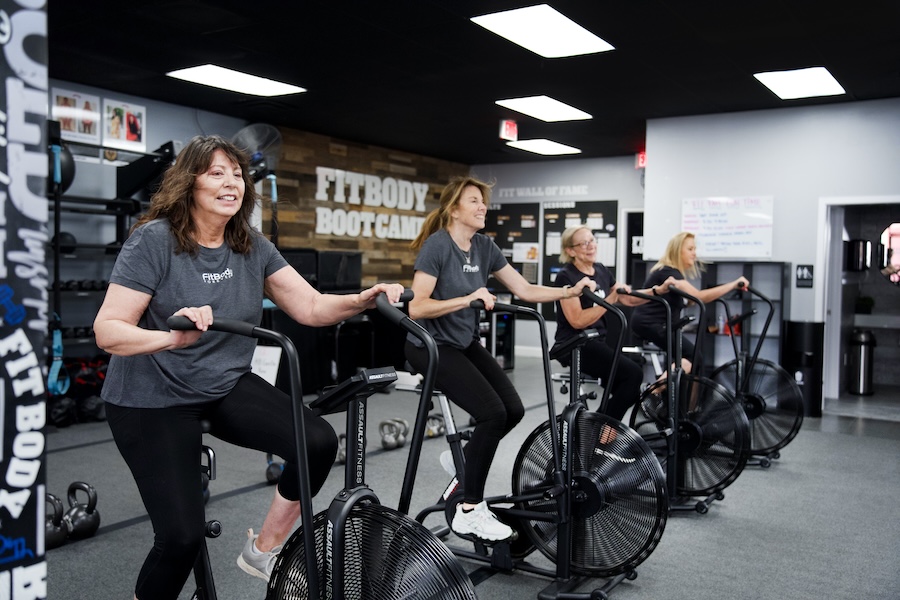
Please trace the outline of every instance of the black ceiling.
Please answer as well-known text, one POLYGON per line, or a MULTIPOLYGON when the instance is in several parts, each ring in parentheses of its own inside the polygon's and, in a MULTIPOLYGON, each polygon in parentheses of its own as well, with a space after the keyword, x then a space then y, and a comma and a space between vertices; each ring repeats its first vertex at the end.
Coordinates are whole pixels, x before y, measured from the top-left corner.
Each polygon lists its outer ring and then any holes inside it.
POLYGON ((262 0, 238 2, 219 0, 49 0, 49 73, 52 78, 219 113, 469 164, 549 160, 505 146, 498 136, 500 119, 512 118, 518 121, 520 139, 544 137, 583 149, 582 158, 630 155, 643 149, 647 119, 900 97, 900 2, 893 0, 838 2, 779 0, 732 2, 717 0, 549 0, 550 5, 617 47, 613 52, 562 59, 544 59, 471 23, 473 16, 539 3, 507 0, 480 1, 458 0, 262 0), (209 62, 307 87, 308 93, 267 99, 216 90, 167 78, 166 71, 209 62), (844 96, 782 102, 754 79, 753 72, 825 66, 848 92, 844 96), (593 120, 550 124, 498 107, 496 99, 545 94, 593 114, 593 120))

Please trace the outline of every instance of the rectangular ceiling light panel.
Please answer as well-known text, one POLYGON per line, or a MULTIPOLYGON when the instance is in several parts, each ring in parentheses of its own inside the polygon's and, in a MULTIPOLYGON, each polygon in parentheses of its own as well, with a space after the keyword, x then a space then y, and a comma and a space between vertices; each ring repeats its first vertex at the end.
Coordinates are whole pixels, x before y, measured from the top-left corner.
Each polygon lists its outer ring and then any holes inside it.
POLYGON ((577 154, 582 153, 580 149, 546 139, 533 139, 529 140, 520 140, 513 142, 507 142, 507 145, 515 148, 542 155, 560 155, 577 154))
POLYGON ((269 97, 301 93, 306 92, 304 88, 241 72, 210 64, 177 70, 167 73, 167 76, 191 82, 236 92, 251 95, 269 97))
POLYGON ((528 7, 473 17, 471 21, 545 58, 558 58, 603 52, 613 50, 613 46, 563 15, 548 5, 543 4, 528 7))
POLYGON ((591 119, 592 115, 545 95, 501 100, 495 102, 499 105, 546 122, 554 122, 591 119))
POLYGON ((825 67, 812 67, 802 69, 756 73, 754 76, 780 98, 784 100, 824 96, 840 95, 846 92, 825 67))

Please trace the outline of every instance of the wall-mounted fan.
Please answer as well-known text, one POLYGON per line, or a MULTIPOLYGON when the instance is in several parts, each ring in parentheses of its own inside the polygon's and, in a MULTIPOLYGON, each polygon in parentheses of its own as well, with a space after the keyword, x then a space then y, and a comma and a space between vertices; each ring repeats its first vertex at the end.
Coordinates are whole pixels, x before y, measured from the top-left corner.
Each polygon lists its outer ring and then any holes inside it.
POLYGON ((258 182, 275 171, 280 154, 282 142, 282 137, 278 129, 271 125, 262 123, 257 123, 243 128, 236 133, 232 141, 240 148, 248 153, 251 158, 250 162, 251 174, 253 181, 258 182))
POLYGON ((250 174, 253 181, 258 182, 265 178, 270 182, 271 188, 271 240, 277 247, 278 243, 277 230, 277 189, 275 171, 280 156, 282 141, 282 137, 278 129, 271 125, 262 123, 257 123, 243 128, 236 133, 232 140, 236 146, 247 152, 250 157, 250 174))

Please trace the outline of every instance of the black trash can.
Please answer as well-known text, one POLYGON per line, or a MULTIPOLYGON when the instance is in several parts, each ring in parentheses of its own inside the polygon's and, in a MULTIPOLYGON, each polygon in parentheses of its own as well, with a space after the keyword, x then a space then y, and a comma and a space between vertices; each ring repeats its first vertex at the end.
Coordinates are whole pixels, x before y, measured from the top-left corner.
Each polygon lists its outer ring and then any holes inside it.
POLYGON ((848 392, 855 395, 873 395, 873 357, 876 340, 871 330, 853 330, 850 340, 850 348, 848 382, 848 392))
POLYGON ((822 417, 823 358, 824 338, 824 323, 809 322, 785 321, 783 327, 782 367, 793 376, 801 391, 805 416, 814 417, 822 417))

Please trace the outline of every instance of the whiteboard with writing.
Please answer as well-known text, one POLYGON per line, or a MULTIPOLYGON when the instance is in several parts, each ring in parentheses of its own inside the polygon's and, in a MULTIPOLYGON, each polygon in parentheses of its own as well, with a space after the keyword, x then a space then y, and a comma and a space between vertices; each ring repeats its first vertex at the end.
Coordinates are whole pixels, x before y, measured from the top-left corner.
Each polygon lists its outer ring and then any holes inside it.
POLYGON ((746 197, 712 197, 683 199, 681 230, 695 233, 697 248, 697 256, 702 259, 711 258, 770 258, 772 254, 773 216, 773 196, 750 196, 746 197))

